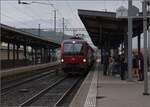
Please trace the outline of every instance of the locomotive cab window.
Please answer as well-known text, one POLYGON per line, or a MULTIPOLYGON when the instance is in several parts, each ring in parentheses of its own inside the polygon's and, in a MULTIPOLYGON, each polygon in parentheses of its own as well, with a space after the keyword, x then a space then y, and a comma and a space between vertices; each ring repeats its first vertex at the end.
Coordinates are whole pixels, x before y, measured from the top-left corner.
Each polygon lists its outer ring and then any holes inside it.
POLYGON ((83 44, 81 43, 64 43, 64 54, 83 54, 83 44))

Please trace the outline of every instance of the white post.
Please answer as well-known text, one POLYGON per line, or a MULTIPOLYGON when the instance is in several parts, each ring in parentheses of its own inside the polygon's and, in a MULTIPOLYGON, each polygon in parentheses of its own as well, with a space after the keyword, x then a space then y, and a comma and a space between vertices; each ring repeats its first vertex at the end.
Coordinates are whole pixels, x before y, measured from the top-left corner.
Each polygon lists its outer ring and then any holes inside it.
POLYGON ((132 19, 131 15, 132 5, 132 0, 128 0, 128 81, 132 81, 132 19))
MULTIPOLYGON (((149 55, 148 53, 149 59, 149 64, 150 62, 150 19, 149 17, 149 20, 148 29, 149 27, 148 32, 148 51, 149 55)), ((150 16, 150 1, 148 4, 148 16, 150 16)), ((149 67, 149 73, 150 71, 150 65, 149 67)))
POLYGON ((143 0, 142 4, 143 16, 143 26, 144 40, 144 91, 143 95, 149 95, 148 90, 148 76, 147 61, 147 17, 146 19, 147 13, 147 7, 146 0, 143 0))

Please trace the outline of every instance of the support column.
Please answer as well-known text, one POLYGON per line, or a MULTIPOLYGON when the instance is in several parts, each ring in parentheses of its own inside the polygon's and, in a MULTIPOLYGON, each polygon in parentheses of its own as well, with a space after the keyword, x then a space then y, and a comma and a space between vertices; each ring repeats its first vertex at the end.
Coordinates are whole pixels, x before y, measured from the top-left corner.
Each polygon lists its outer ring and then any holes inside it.
POLYGON ((15 60, 15 44, 13 42, 13 60, 15 60))
POLYGON ((34 50, 35 48, 35 64, 37 64, 37 48, 35 46, 34 50))
POLYGON ((101 45, 101 64, 103 64, 103 54, 102 41, 102 26, 103 25, 99 24, 99 33, 100 37, 98 41, 99 43, 99 48, 101 45))
POLYGON ((48 48, 46 48, 46 62, 48 62, 48 48))
POLYGON ((19 50, 20 46, 21 45, 17 44, 17 60, 19 60, 19 50))
POLYGON ((138 45, 138 55, 140 55, 141 49, 141 37, 139 33, 138 38, 138 43, 137 41, 138 45))
POLYGON ((26 45, 24 45, 24 58, 27 59, 27 54, 26 45))
POLYGON ((142 94, 147 95, 149 95, 148 78, 148 74, 147 63, 147 17, 146 19, 147 13, 147 9, 146 0, 144 0, 142 4, 143 18, 143 29, 144 43, 144 93, 142 94))
POLYGON ((128 80, 131 81, 132 81, 133 77, 132 79, 132 37, 133 33, 132 30, 133 29, 132 24, 132 17, 131 19, 132 11, 132 0, 128 0, 128 80))
POLYGON ((54 49, 52 49, 52 61, 54 61, 54 49))
POLYGON ((51 62, 51 50, 49 46, 49 62, 51 62))
POLYGON ((8 46, 7 50, 8 60, 10 60, 10 43, 8 42, 7 48, 8 46))
POLYGON ((101 46, 101 64, 103 64, 103 48, 101 46))
POLYGON ((32 59, 32 63, 34 63, 34 55, 33 50, 33 46, 31 46, 31 53, 32 59))
POLYGON ((44 64, 46 61, 46 50, 45 52, 46 48, 44 46, 44 64))
POLYGON ((125 27, 124 34, 124 50, 125 60, 127 64, 128 52, 128 40, 127 29, 125 27))
POLYGON ((41 50, 43 50, 42 46, 40 50, 41 58, 41 63, 43 63, 43 51, 41 50))

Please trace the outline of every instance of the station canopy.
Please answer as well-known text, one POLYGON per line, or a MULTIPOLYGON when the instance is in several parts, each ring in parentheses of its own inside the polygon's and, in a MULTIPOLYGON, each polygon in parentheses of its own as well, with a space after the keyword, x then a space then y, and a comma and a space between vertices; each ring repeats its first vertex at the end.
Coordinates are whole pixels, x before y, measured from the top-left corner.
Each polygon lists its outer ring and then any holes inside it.
POLYGON ((43 46, 46 47, 50 46, 52 48, 59 48, 60 46, 60 44, 53 42, 55 41, 47 40, 45 39, 34 35, 28 32, 23 31, 9 26, 2 24, 0 24, 1 36, 1 41, 4 42, 9 43, 7 42, 12 43, 14 43, 22 45, 26 45, 24 44, 31 46, 39 47, 43 46))
MULTIPOLYGON (((128 22, 127 18, 116 18, 116 13, 114 12, 95 11, 89 10, 83 10, 79 9, 78 12, 78 14, 84 25, 95 46, 97 46, 99 49, 104 48, 115 48, 119 46, 120 44, 124 42, 124 40, 127 40, 128 22)), ((141 18, 134 18, 133 21, 133 36, 137 36, 141 34, 143 29, 143 23, 141 18)))

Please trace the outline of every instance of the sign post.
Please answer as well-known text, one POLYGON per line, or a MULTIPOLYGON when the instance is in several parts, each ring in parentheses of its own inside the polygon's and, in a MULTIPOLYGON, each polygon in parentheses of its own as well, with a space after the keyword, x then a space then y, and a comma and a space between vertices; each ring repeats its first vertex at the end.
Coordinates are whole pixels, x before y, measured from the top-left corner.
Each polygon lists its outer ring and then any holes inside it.
POLYGON ((132 0, 128 0, 128 9, 126 9, 126 8, 122 6, 118 8, 116 14, 116 18, 128 18, 128 34, 127 32, 128 38, 128 81, 132 81, 132 37, 133 33, 132 28, 133 30, 132 24, 132 20, 133 18, 131 17, 137 16, 138 12, 139 14, 139 9, 136 7, 132 5, 132 0))
POLYGON ((143 0, 142 4, 143 16, 143 26, 144 40, 144 91, 143 95, 149 95, 148 90, 148 76, 147 61, 147 16, 146 18, 147 14, 147 7, 146 0, 143 0))

